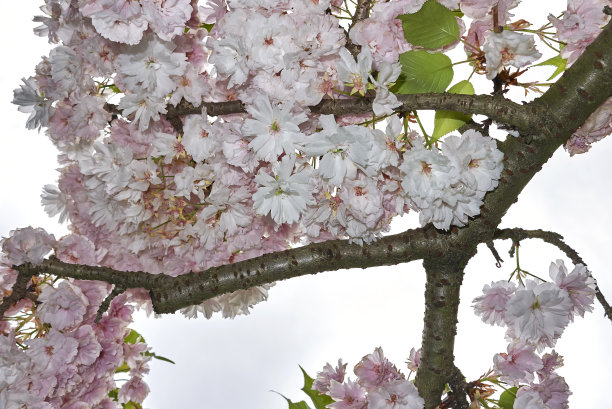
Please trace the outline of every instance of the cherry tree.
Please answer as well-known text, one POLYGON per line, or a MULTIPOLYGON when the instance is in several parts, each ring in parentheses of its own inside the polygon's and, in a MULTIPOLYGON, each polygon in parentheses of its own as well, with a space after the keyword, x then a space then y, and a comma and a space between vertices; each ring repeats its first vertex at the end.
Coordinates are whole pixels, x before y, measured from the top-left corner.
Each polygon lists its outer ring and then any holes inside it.
POLYGON ((6 407, 140 407, 149 390, 143 379, 154 353, 129 323, 136 307, 162 315, 180 310, 187 317, 244 315, 265 298, 275 281, 337 269, 383 266, 421 260, 426 272, 424 329, 421 348, 411 350, 408 369, 417 373, 413 381, 377 349, 356 364, 353 377, 342 362, 327 365, 312 379, 304 372, 305 390, 316 408, 430 408, 438 407, 566 408, 570 388, 556 371, 563 361, 553 348, 569 323, 589 312, 596 297, 609 318, 612 311, 580 256, 557 232, 499 228, 501 220, 526 185, 562 144, 571 155, 582 154, 611 131, 610 1, 569 1, 566 11, 536 30, 513 12, 518 1, 394 1, 390 2, 284 1, 63 1, 47 0, 35 32, 57 45, 15 91, 13 102, 28 115, 27 128, 44 130, 61 154, 59 184, 45 186, 42 198, 46 212, 70 223, 71 234, 59 239, 39 228, 18 228, 2 241, 2 316, 0 399, 6 407), (476 380, 465 379, 453 356, 457 315, 465 266, 483 243, 501 264, 495 241, 510 238, 517 266, 511 277, 486 282, 482 294, 473 301, 475 311, 485 323, 505 327, 508 348, 493 357, 493 369, 476 380), (517 263, 520 242, 536 238, 560 248, 574 265, 552 260, 548 278, 528 273, 517 263), (422 227, 388 235, 391 219, 416 212, 422 227), (453 79, 453 63, 446 54, 461 48, 471 72, 466 79, 453 79), (537 63, 555 68, 549 80, 524 81, 526 70, 537 63), (491 82, 494 92, 475 93, 472 77, 481 75, 491 82), (513 102, 507 90, 515 88, 538 97, 527 102, 513 102), (428 133, 418 112, 434 109, 433 132, 428 133), (541 46, 554 50, 554 57, 542 61, 541 46), (117 373, 129 379, 118 383, 117 373))

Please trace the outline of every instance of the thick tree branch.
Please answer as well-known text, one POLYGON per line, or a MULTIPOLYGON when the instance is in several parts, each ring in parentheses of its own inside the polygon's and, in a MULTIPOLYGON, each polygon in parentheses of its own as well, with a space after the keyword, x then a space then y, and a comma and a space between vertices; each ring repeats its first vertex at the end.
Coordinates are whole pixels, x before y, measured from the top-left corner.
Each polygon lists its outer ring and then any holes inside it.
POLYGON ((24 298, 27 298, 28 294, 28 287, 27 285, 32 277, 35 273, 30 273, 19 271, 19 273, 10 295, 2 299, 0 305, 0 320, 9 308, 24 298))
MULTIPOLYGON (((440 402, 444 386, 452 377, 455 371, 454 360, 454 342, 457 329, 457 316, 460 298, 460 289, 463 278, 463 269, 473 254, 462 254, 455 251, 442 257, 430 257, 423 259, 427 278, 425 293, 425 310, 424 325, 421 349, 421 361, 416 376, 415 383, 420 395, 425 401, 425 409, 435 409, 440 402)), ((465 394, 462 399, 465 403, 465 394)))
MULTIPOLYGON (((539 133, 547 130, 551 125, 549 117, 532 115, 528 105, 521 105, 501 97, 486 95, 471 95, 440 93, 397 95, 398 100, 403 104, 395 110, 401 112, 417 110, 449 110, 469 114, 478 114, 485 115, 498 123, 513 126, 522 133, 526 134, 539 133)), ((183 115, 200 114, 205 107, 208 115, 213 116, 246 113, 245 107, 241 101, 217 102, 218 103, 206 102, 196 106, 183 100, 176 107, 168 106, 166 117, 171 122, 183 115)), ((356 97, 354 98, 333 100, 325 99, 315 106, 309 107, 312 114, 329 114, 340 115, 366 113, 372 112, 373 97, 356 97)), ((106 104, 106 108, 110 113, 121 114, 116 105, 106 104)))
POLYGON ((151 291, 154 310, 158 313, 173 312, 184 307, 197 304, 205 300, 221 294, 254 286, 308 274, 352 268, 367 268, 375 266, 392 265, 419 259, 428 256, 440 256, 445 252, 444 235, 438 234, 432 226, 385 237, 373 243, 361 246, 349 243, 345 240, 336 240, 313 244, 303 247, 265 255, 241 262, 209 269, 203 272, 187 274, 172 279, 172 285, 168 285, 159 291, 151 291))
POLYGON ((163 275, 156 275, 144 272, 137 272, 131 271, 127 272, 115 270, 107 267, 89 266, 85 265, 65 263, 53 256, 39 264, 35 265, 28 263, 18 266, 12 267, 24 274, 36 275, 40 273, 53 275, 58 277, 71 278, 82 280, 88 280, 101 281, 109 283, 125 289, 132 288, 144 288, 148 290, 159 287, 165 276, 163 275))
MULTIPOLYGON (((124 272, 105 267, 97 267, 65 263, 53 256, 36 266, 29 264, 13 267, 24 276, 43 273, 65 278, 103 281, 114 285, 122 291, 131 288, 144 288, 150 291, 154 309, 158 313, 170 313, 187 306, 194 305, 221 294, 303 275, 346 268, 367 268, 375 266, 392 265, 433 256, 441 256, 447 249, 444 244, 447 234, 440 234, 432 225, 399 234, 385 237, 373 243, 362 246, 351 244, 346 240, 334 240, 270 254, 228 265, 212 268, 202 272, 192 273, 176 277, 150 274, 145 272, 124 272)), ((17 301, 23 297, 16 294, 13 298, 17 301)))
MULTIPOLYGON (((526 230, 519 228, 515 228, 511 229, 500 229, 495 232, 495 239, 511 239, 516 243, 517 243, 524 239, 530 239, 537 238, 555 246, 565 253, 568 258, 575 264, 582 264, 586 266, 586 264, 575 250, 564 242, 564 238, 558 233, 540 230, 526 230)), ((595 284, 596 297, 602 306, 605 314, 612 322, 612 308, 605 298, 597 284, 595 284)), ((592 278, 592 272, 589 272, 592 278)))
POLYGON ((447 396, 440 404, 437 409, 470 409, 470 404, 467 400, 470 390, 470 386, 466 381, 464 376, 460 370, 454 365, 453 371, 449 378, 447 383, 451 390, 447 395, 447 396))

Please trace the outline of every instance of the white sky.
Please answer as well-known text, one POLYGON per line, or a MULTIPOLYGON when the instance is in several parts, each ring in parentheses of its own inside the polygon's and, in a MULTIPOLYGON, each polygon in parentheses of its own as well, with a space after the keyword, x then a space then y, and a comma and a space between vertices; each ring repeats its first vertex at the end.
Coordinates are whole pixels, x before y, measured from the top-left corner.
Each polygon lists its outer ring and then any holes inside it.
MULTIPOLYGON (((148 381, 152 391, 143 405, 150 409, 193 407, 209 409, 285 409, 287 403, 269 390, 275 390, 295 400, 303 400, 300 364, 313 376, 326 363, 342 358, 351 369, 362 356, 381 345, 386 355, 407 373, 404 363, 411 348, 420 346, 423 311, 424 272, 419 261, 395 267, 334 272, 298 278, 277 284, 270 292, 269 300, 255 307, 251 315, 233 320, 211 319, 187 320, 180 316, 165 316, 160 319, 146 318, 139 314, 133 327, 142 333, 155 352, 175 360, 175 365, 153 360, 148 381)), ((12 90, 19 86, 21 77, 30 76, 41 55, 48 53, 46 41, 33 35, 31 18, 38 13, 36 1, 0 2, 0 13, 6 17, 0 28, 0 52, 4 56, 0 74, 0 236, 7 236, 11 229, 30 225, 43 227, 60 237, 67 229, 47 217, 40 205, 41 186, 56 181, 56 152, 44 134, 25 130, 26 114, 20 114, 12 103, 12 90)), ((560 232, 587 262, 604 293, 612 302, 612 279, 606 258, 612 244, 610 236, 611 218, 612 137, 594 145, 588 154, 571 158, 562 150, 558 151, 524 191, 503 220, 502 227, 540 228, 560 232)), ((560 370, 574 394, 570 399, 570 407, 592 408, 609 406, 608 386, 612 365, 609 347, 612 342, 612 323, 603 318, 603 311, 597 303, 594 312, 570 325, 555 349, 565 357, 565 366, 560 370)), ((505 262, 501 269, 495 268, 493 258, 484 245, 467 267, 462 294, 456 350, 457 364, 470 381, 492 366, 492 355, 506 349, 502 328, 484 325, 472 312, 471 301, 486 283, 506 278, 513 269, 515 261, 507 256, 508 241, 495 245, 505 262)), ((546 276, 550 262, 562 256, 555 248, 526 240, 521 249, 521 267, 541 276, 546 276)), ((548 11, 558 14, 565 5, 557 1, 557 6, 532 19, 516 12, 517 17, 542 22, 548 11)), ((532 11, 536 5, 554 3, 527 1, 522 9, 532 11)), ((405 223, 414 223, 414 216, 405 223)))

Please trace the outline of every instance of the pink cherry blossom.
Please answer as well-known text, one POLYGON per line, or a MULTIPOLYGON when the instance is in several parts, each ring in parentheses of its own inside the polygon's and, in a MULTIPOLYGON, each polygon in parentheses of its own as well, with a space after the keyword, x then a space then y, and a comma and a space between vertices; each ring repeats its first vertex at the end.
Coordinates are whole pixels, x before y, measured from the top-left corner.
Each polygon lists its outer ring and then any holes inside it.
POLYGON ((572 157, 575 154, 584 153, 588 151, 593 143, 602 139, 606 136, 612 133, 612 98, 609 98, 587 118, 585 122, 570 138, 566 144, 565 147, 572 157))
POLYGON ((559 39, 567 44, 561 51, 561 56, 567 59, 568 66, 572 65, 585 49, 597 36, 609 18, 606 14, 602 12, 604 6, 611 4, 609 0, 568 0, 567 4, 567 8, 560 19, 552 15, 547 16, 549 20, 557 30, 557 35, 559 39))
POLYGON ((507 349, 507 353, 496 354, 493 359, 494 363, 494 367, 497 374, 501 375, 500 379, 510 384, 518 385, 519 382, 532 382, 534 378, 534 372, 540 370, 543 366, 542 360, 535 352, 535 347, 527 343, 521 342, 509 344, 507 349))
POLYGON ((544 354, 542 357, 542 367, 540 370, 536 371, 540 382, 546 379, 552 375, 556 369, 562 367, 564 363, 563 357, 553 350, 551 353, 544 354))
POLYGON ((404 377, 397 369, 384 355, 381 347, 377 347, 374 352, 363 357, 361 361, 355 366, 354 371, 358 378, 358 383, 367 389, 370 389, 385 385, 389 382, 397 380, 402 380, 404 377))
POLYGON ((527 387, 523 387, 518 390, 514 404, 514 408, 521 409, 568 409, 568 398, 571 393, 567 384, 563 378, 557 375, 553 375, 540 384, 533 384, 527 387))
POLYGON ((81 323, 87 309, 88 304, 88 300, 79 287, 74 285, 68 281, 63 281, 56 287, 50 286, 44 287, 38 298, 40 305, 37 310, 39 316, 42 321, 51 324, 52 327, 59 330, 71 329, 81 323))
POLYGON ((312 389, 320 392, 321 393, 328 393, 331 381, 333 380, 339 383, 343 383, 347 364, 343 364, 340 358, 336 367, 332 367, 329 363, 326 364, 322 371, 318 372, 316 377, 313 383, 312 389))
POLYGON ((141 402, 145 399, 148 394, 150 390, 147 384, 143 381, 141 377, 133 377, 125 383, 119 390, 118 394, 118 398, 120 403, 126 403, 130 401, 141 402))
POLYGON ((478 297, 473 300, 473 305, 476 315, 480 315, 483 321, 492 325, 505 325, 505 318, 506 306, 516 289, 516 284, 504 280, 493 282, 490 285, 486 284, 483 288, 483 295, 478 297))
POLYGON ((509 328, 509 337, 537 344, 540 350, 545 346, 553 346, 570 321, 569 313, 572 303, 567 293, 551 283, 542 283, 538 284, 534 281, 528 280, 525 289, 518 289, 506 304, 505 320, 509 328))
POLYGON ((583 318, 585 311, 593 311, 592 305, 595 297, 595 281, 590 275, 585 266, 581 264, 576 265, 573 271, 569 275, 562 260, 558 260, 550 265, 549 273, 554 282, 562 289, 566 290, 573 305, 569 315, 573 321, 574 314, 578 314, 583 318))
POLYGON ((425 404, 424 399, 420 397, 416 388, 412 382, 402 379, 398 379, 389 382, 376 389, 369 392, 368 397, 368 409, 423 409, 425 404))
POLYGON ((409 357, 406 362, 409 370, 413 372, 417 371, 420 364, 421 356, 421 348, 415 350, 415 348, 411 348, 410 352, 409 357))
POLYGON ((44 258, 52 249, 56 242, 54 236, 39 228, 27 227, 11 231, 9 238, 3 238, 0 242, 3 252, 6 256, 8 262, 14 265, 20 265, 28 262, 34 264, 38 264, 42 262, 44 258))
POLYGON ((366 389, 358 383, 347 379, 343 384, 331 379, 329 389, 329 395, 333 398, 335 402, 328 405, 331 409, 363 409, 366 404, 366 389))

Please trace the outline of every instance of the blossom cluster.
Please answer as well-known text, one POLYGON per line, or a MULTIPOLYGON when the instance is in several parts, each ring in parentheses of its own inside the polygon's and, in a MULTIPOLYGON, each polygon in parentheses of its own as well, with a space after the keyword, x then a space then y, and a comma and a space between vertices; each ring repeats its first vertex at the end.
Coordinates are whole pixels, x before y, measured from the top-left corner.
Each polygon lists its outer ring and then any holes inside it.
MULTIPOLYGON (((8 310, 7 316, 13 316, 13 321, 20 324, 17 330, 6 321, 0 321, 0 405, 4 408, 35 408, 39 409, 66 408, 114 408, 123 403, 141 404, 150 389, 142 379, 148 372, 149 348, 140 338, 130 339, 131 331, 128 327, 134 308, 131 303, 136 300, 142 300, 142 293, 126 293, 114 298, 107 313, 96 323, 95 319, 100 305, 110 291, 110 284, 92 281, 64 280, 54 284, 51 280, 30 283, 36 286, 38 295, 36 304, 26 298, 8 310), (125 382, 119 383, 116 376, 120 372, 125 382)), ((7 265, 5 260, 0 260, 0 271, 3 277, 16 276, 16 272, 7 265)))
MULTIPOLYGON (((60 152, 60 174, 58 186, 44 186, 43 203, 48 213, 70 221, 72 231, 93 242, 97 264, 125 271, 144 271, 175 276, 286 249, 289 245, 344 237, 358 243, 370 242, 389 229, 391 219, 412 209, 419 212, 422 224, 431 223, 441 229, 465 225, 470 217, 478 216, 485 193, 496 187, 502 168, 502 157, 494 140, 473 130, 433 144, 410 127, 409 117, 392 114, 400 104, 389 88, 401 74, 398 60, 382 61, 365 46, 356 59, 344 48, 345 37, 335 13, 336 3, 300 1, 242 2, 211 2, 198 8, 197 2, 143 2, 107 1, 61 2, 47 0, 48 17, 36 18, 43 24, 36 32, 60 44, 36 67, 36 74, 15 91, 15 104, 31 114, 27 127, 43 127, 60 152), (348 98, 374 95, 373 112, 387 117, 386 130, 377 129, 374 122, 361 115, 313 115, 308 107, 328 98, 348 98), (197 106, 203 101, 220 102, 238 99, 244 103, 247 114, 208 117, 207 113, 184 115, 178 129, 164 115, 183 100, 197 106)), ((184 311, 190 316, 221 311, 225 317, 248 312, 248 305, 267 298, 267 285, 184 311)))
MULTIPOLYGON (((4 240, 0 284, 4 295, 9 295, 17 273, 10 267, 26 263, 39 264, 52 249, 65 262, 175 276, 251 258, 307 243, 343 238, 359 244, 372 242, 388 231, 392 219, 411 210, 419 213, 420 222, 444 230, 467 224, 470 218, 478 216, 486 193, 496 188, 503 166, 496 140, 475 130, 435 139, 413 125, 419 118, 404 111, 393 89, 401 80, 400 54, 421 48, 406 41, 399 15, 418 12, 425 0, 374 2, 370 17, 352 26, 347 36, 362 49, 356 56, 347 50, 341 0, 278 0, 46 0, 35 32, 57 45, 14 93, 14 103, 28 115, 27 128, 43 130, 59 151, 59 182, 44 187, 42 199, 46 212, 69 222, 72 234, 59 240, 39 229, 20 229, 4 240), (326 100, 372 98, 371 114, 319 115, 310 108, 326 100), (241 100, 247 113, 209 116, 202 103, 220 103, 241 100), (168 115, 189 104, 202 109, 198 114, 168 115)), ((36 338, 22 342, 14 327, 3 322, 1 347, 20 359, 3 358, 2 367, 11 386, 0 387, 0 402, 37 407, 113 407, 107 393, 115 387, 112 375, 126 361, 132 378, 119 390, 118 401, 141 402, 147 392, 141 376, 146 371, 145 344, 137 348, 124 343, 133 305, 147 305, 147 295, 133 292, 117 297, 98 324, 93 312, 110 290, 106 285, 70 281, 30 283, 40 304, 26 300, 11 309, 11 315, 27 310, 37 321, 36 338), (35 391, 25 396, 23 388, 36 377, 35 391)), ((477 72, 492 78, 529 66, 540 58, 533 37, 520 31, 520 25, 507 24, 500 34, 492 22, 506 25, 518 0, 439 0, 442 7, 463 12, 471 21, 456 17, 465 48, 477 72)), ((410 408, 422 406, 414 389, 396 369, 385 381, 370 383, 369 363, 386 361, 379 350, 360 364, 357 383, 331 381, 329 390, 339 409, 353 407, 343 396, 361 400, 373 408, 382 408, 390 399, 410 408)), ((567 43, 561 55, 571 64, 595 37, 607 19, 593 11, 610 0, 570 1, 563 17, 550 17, 559 39, 567 43)), ((558 317, 555 325, 537 326, 520 302, 510 302, 489 314, 512 328, 511 334, 535 347, 552 345, 566 323, 558 317)), ((225 318, 248 313, 252 305, 266 299, 270 284, 220 296, 182 311, 189 317, 220 312, 225 318)), ((575 135, 567 147, 573 153, 581 152, 612 131, 609 102, 604 104, 575 135)), ((506 289, 509 297, 524 292, 520 299, 564 298, 539 284, 529 283, 525 290, 506 289)), ((461 43, 459 38, 439 50, 446 51, 461 43)))
POLYGON ((422 409, 425 401, 419 395, 417 390, 412 381, 408 380, 383 354, 382 348, 378 347, 374 352, 363 357, 359 363, 354 367, 354 372, 357 378, 354 382, 350 378, 345 379, 346 365, 340 359, 337 366, 333 367, 328 363, 321 372, 319 372, 313 384, 312 389, 329 396, 335 401, 327 406, 334 409, 422 409))
POLYGON ((578 264, 569 274, 562 260, 551 263, 549 271, 552 282, 537 280, 521 281, 519 285, 504 280, 495 282, 484 286, 482 295, 476 298, 473 305, 476 313, 487 323, 506 327, 506 338, 509 342, 506 353, 499 353, 494 356, 494 372, 503 381, 511 385, 523 384, 518 391, 514 405, 515 409, 558 409, 567 408, 567 399, 571 393, 563 378, 556 373, 555 369, 563 365, 563 359, 554 350, 542 356, 538 355, 548 347, 554 347, 566 327, 577 315, 584 316, 585 311, 592 311, 592 305, 595 294, 595 282, 584 265, 578 264), (538 382, 534 382, 537 374, 538 382))

